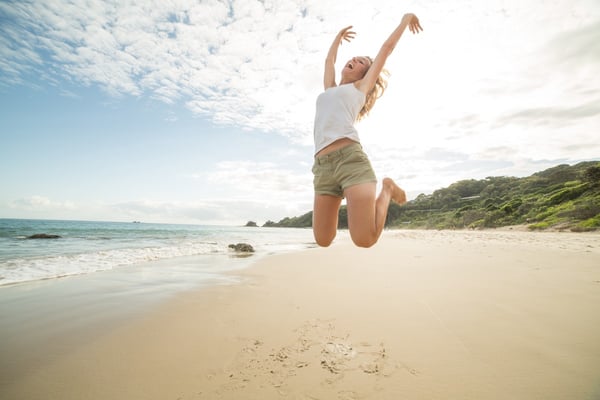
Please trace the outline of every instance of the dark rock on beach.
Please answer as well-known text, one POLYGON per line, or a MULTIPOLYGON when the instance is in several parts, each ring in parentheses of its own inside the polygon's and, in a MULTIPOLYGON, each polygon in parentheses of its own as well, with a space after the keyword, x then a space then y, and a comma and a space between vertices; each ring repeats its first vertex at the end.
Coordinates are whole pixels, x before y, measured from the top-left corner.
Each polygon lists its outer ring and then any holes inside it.
POLYGON ((237 252, 251 253, 255 252, 254 251, 253 247, 249 244, 245 243, 238 243, 236 244, 230 244, 228 247, 233 250, 237 252))
POLYGON ((62 237, 60 235, 50 234, 41 233, 43 234, 35 234, 27 237, 27 239, 57 239, 62 237))

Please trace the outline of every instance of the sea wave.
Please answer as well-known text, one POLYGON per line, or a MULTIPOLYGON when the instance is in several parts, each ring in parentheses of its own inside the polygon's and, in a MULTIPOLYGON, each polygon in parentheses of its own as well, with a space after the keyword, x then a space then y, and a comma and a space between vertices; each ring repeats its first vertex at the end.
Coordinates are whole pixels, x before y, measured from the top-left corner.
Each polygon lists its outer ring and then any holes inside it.
POLYGON ((150 247, 102 250, 73 254, 68 254, 39 257, 25 257, 10 259, 0 263, 0 285, 6 285, 31 281, 57 278, 109 270, 114 268, 133 265, 148 262, 185 256, 225 254, 226 250, 216 242, 190 242, 171 246, 150 247))

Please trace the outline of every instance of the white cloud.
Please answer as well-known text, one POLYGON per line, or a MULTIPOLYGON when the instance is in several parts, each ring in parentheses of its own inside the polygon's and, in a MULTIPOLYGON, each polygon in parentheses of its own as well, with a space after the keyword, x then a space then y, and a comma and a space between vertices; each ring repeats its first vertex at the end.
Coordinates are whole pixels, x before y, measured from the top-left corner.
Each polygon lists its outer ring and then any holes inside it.
POLYGON ((105 214, 123 221, 132 220, 139 220, 149 222, 163 222, 197 224, 234 224, 241 225, 250 220, 262 224, 268 220, 278 220, 290 215, 298 215, 307 211, 307 208, 288 207, 280 203, 272 203, 260 200, 223 198, 224 199, 211 199, 204 201, 174 201, 140 200, 106 205, 103 210, 105 214))
MULTIPOLYGON (((322 59, 335 32, 346 23, 354 23, 359 34, 355 42, 340 51, 344 58, 364 50, 372 55, 401 17, 400 6, 362 1, 349 2, 342 7, 338 2, 294 1, 261 2, 253 0, 234 1, 116 2, 94 1, 85 3, 66 1, 44 2, 10 2, 1 4, 0 9, 13 22, 2 26, 3 41, 13 44, 4 47, 1 58, 4 74, 15 79, 44 64, 57 74, 87 85, 98 84, 112 94, 149 95, 166 102, 185 101, 193 111, 211 116, 218 122, 273 131, 304 139, 310 135, 314 98, 320 89, 322 59)), ((428 113, 447 106, 453 115, 465 101, 451 101, 458 96, 476 95, 480 102, 497 104, 498 99, 479 95, 480 90, 500 90, 512 94, 514 85, 524 86, 522 67, 530 69, 532 59, 546 43, 549 49, 564 48, 565 37, 571 32, 567 54, 579 61, 598 62, 590 47, 597 47, 598 26, 590 24, 600 15, 593 3, 560 1, 547 5, 537 2, 475 2, 463 0, 449 7, 437 2, 423 6, 422 20, 426 30, 422 37, 404 40, 388 64, 399 73, 394 81, 412 91, 413 87, 436 86, 427 92, 429 105, 418 103, 428 113), (405 82, 408 75, 413 83, 405 82), (516 59, 525 56, 525 62, 516 59)), ((536 70, 527 77, 538 81, 544 77, 536 70)), ((547 66, 545 72, 554 71, 553 66, 547 66)))
POLYGON ((9 208, 36 212, 57 211, 72 210, 76 208, 75 204, 70 201, 55 201, 43 196, 35 195, 29 197, 18 199, 9 203, 9 208))
POLYGON ((245 199, 271 205, 288 203, 297 204, 299 199, 312 197, 312 176, 309 170, 301 174, 269 162, 233 161, 225 161, 217 164, 217 169, 206 174, 207 181, 212 184, 231 188, 236 198, 245 199))

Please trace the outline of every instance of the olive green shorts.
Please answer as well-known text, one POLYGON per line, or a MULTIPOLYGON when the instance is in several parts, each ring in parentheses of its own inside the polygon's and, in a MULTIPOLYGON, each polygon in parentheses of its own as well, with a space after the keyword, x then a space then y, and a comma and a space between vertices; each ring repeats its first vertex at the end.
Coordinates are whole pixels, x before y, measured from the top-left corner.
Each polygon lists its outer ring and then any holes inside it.
POLYGON ((316 156, 312 170, 314 177, 313 183, 315 194, 321 194, 330 195, 343 198, 345 189, 351 186, 364 183, 375 182, 377 181, 374 171, 368 158, 359 143, 355 143, 321 156, 316 156))

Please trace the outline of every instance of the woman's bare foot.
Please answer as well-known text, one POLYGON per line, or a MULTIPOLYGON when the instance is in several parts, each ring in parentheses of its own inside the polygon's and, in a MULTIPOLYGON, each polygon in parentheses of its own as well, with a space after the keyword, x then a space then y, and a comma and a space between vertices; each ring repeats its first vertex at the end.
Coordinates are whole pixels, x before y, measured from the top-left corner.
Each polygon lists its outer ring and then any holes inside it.
POLYGON ((394 181, 390 178, 384 178, 382 182, 383 186, 389 189, 391 194, 391 200, 395 202, 400 205, 407 203, 406 195, 403 189, 396 185, 394 181))

